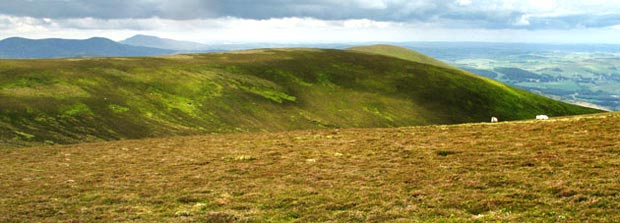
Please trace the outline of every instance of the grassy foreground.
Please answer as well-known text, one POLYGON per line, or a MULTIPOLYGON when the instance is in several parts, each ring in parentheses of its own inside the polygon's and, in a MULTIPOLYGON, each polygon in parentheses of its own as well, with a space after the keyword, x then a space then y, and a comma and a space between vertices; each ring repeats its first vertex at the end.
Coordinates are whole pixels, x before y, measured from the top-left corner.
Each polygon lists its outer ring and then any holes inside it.
POLYGON ((553 119, 548 121, 534 121, 379 129, 311 130, 274 133, 232 134, 122 141, 86 144, 0 150, 0 222, 112 222, 133 221, 166 222, 428 222, 494 221, 529 222, 616 222, 620 220, 620 113, 609 113, 553 119))

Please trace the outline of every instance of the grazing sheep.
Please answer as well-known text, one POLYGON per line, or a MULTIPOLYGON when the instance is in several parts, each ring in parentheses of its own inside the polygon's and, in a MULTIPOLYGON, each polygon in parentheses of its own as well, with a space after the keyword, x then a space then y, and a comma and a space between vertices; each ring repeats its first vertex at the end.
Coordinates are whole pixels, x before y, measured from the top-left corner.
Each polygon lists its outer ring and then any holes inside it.
POLYGON ((498 122, 498 118, 496 117, 491 117, 491 123, 497 123, 498 122))
POLYGON ((536 120, 547 120, 550 118, 546 115, 537 115, 536 118, 536 120))

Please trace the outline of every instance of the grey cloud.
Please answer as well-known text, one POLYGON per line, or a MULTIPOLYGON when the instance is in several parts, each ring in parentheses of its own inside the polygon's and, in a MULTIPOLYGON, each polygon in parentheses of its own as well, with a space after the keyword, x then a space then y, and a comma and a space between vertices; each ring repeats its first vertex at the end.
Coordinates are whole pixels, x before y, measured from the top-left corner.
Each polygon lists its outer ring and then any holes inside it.
POLYGON ((356 0, 267 0, 262 1, 246 0, 177 0, 173 1, 163 0, 103 0, 0 0, 0 14, 41 18, 76 18, 89 17, 106 19, 123 18, 141 18, 158 17, 172 19, 191 19, 224 17, 228 16, 251 19, 263 19, 287 17, 309 17, 332 20, 337 19, 358 19, 367 18, 377 20, 397 20, 420 19, 424 18, 431 13, 438 13, 438 9, 451 4, 451 0, 425 1, 387 1, 385 9, 370 8, 366 6, 367 2, 356 0))
POLYGON ((249 19, 264 19, 290 17, 309 17, 326 20, 367 19, 381 21, 412 22, 421 22, 432 23, 447 27, 499 29, 511 28, 524 29, 559 29, 577 27, 601 27, 620 24, 620 14, 615 14, 600 16, 586 14, 566 16, 546 17, 533 15, 527 18, 530 24, 518 24, 519 19, 530 13, 521 8, 483 7, 501 5, 501 0, 484 0, 474 1, 468 6, 459 5, 456 0, 269 0, 110 0, 0 0, 0 14, 41 18, 65 19, 90 17, 97 19, 135 19, 156 17, 175 20, 201 19, 227 17, 233 17, 249 19))
POLYGON ((261 4, 246 5, 242 3, 247 1, 239 0, 234 0, 227 4, 220 4, 223 14, 242 18, 248 18, 265 19, 275 17, 311 17, 321 19, 335 20, 348 19, 369 19, 383 21, 399 21, 426 20, 438 14, 442 14, 442 9, 447 9, 452 1, 448 0, 422 1, 386 1, 384 7, 378 8, 367 7, 363 1, 330 1, 326 0, 318 1, 281 1, 275 0, 261 1, 261 4))
POLYGON ((559 29, 582 28, 596 28, 607 27, 620 24, 620 14, 610 15, 590 15, 580 14, 582 15, 577 15, 554 17, 548 18, 542 17, 540 18, 536 17, 530 18, 530 25, 527 29, 559 29))
POLYGON ((19 16, 26 16, 38 18, 54 18, 59 19, 93 17, 91 18, 112 19, 141 18, 158 17, 174 19, 189 19, 195 17, 202 17, 210 15, 209 10, 213 10, 209 7, 206 7, 210 1, 184 0, 171 1, 143 0, 106 0, 102 1, 98 0, 0 0, 0 14, 19 16))
POLYGON ((442 18, 448 21, 444 22, 449 26, 453 27, 464 28, 479 28, 498 29, 516 26, 513 24, 525 14, 521 12, 511 11, 487 12, 489 11, 456 11, 445 14, 442 18))

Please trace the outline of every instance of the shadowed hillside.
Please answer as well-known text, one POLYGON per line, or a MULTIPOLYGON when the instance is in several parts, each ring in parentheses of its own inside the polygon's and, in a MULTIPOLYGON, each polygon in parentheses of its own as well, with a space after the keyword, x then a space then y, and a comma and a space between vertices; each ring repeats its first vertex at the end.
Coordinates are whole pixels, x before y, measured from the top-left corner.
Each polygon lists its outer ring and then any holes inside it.
POLYGON ((529 119, 540 113, 555 116, 590 113, 598 111, 559 102, 458 70, 378 55, 353 51, 306 49, 266 49, 234 52, 145 58, 107 58, 40 60, 0 60, 0 144, 11 147, 45 143, 49 144, 193 134, 257 131, 275 131, 301 129, 363 127, 384 127, 475 122, 487 122, 490 116, 498 116, 502 120, 529 119))
POLYGON ((0 222, 320 222, 620 222, 620 183, 617 178, 620 173, 620 117, 618 113, 601 114, 536 121, 379 129, 310 130, 286 132, 196 136, 1 150, 0 167, 3 171, 0 181, 0 222))

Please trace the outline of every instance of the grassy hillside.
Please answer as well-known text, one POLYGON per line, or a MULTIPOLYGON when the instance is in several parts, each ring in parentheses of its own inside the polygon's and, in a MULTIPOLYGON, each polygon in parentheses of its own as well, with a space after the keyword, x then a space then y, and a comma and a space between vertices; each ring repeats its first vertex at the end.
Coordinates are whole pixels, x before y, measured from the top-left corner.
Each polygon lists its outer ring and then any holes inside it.
POLYGON ((607 113, 539 121, 527 121, 492 124, 477 124, 379 129, 310 130, 276 133, 234 134, 138 140, 101 143, 0 150, 0 192, 0 222, 293 222, 523 222, 620 222, 620 167, 620 113, 607 113))
POLYGON ((358 52, 363 52, 367 53, 383 55, 416 62, 423 63, 446 68, 455 68, 448 64, 426 55, 413 50, 397 46, 389 45, 379 44, 377 45, 363 46, 348 48, 347 50, 358 52))
POLYGON ((501 120, 529 119, 540 113, 555 116, 598 112, 594 110, 558 102, 458 70, 424 64, 385 56, 351 51, 306 49, 266 49, 236 52, 144 58, 107 58, 40 60, 0 60, 0 145, 7 147, 34 145, 42 143, 50 144, 191 134, 330 128, 369 127, 387 127, 488 121, 490 116, 499 116, 501 120))

